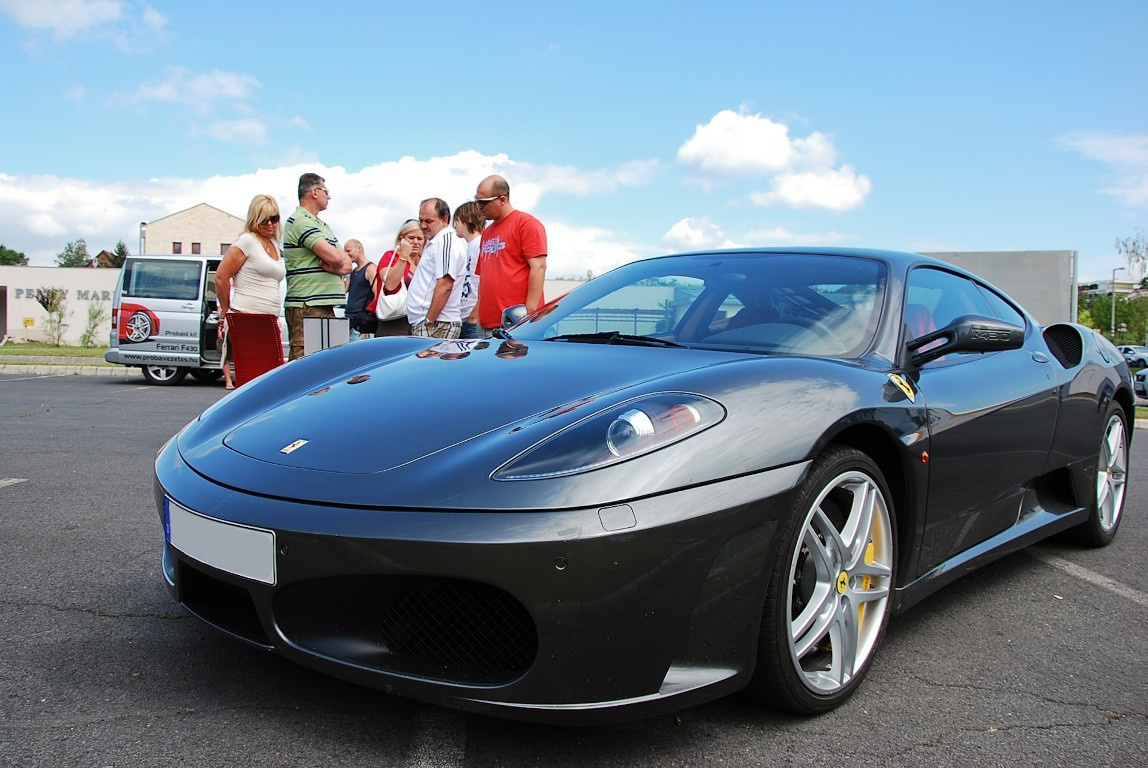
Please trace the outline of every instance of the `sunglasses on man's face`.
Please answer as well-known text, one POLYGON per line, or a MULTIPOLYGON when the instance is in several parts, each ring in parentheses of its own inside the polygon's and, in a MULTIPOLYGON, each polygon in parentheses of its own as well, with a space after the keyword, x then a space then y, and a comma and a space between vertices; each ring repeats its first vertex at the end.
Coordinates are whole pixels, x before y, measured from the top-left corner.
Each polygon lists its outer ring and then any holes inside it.
POLYGON ((260 221, 260 225, 271 224, 278 224, 280 220, 280 214, 276 214, 271 216, 260 221))

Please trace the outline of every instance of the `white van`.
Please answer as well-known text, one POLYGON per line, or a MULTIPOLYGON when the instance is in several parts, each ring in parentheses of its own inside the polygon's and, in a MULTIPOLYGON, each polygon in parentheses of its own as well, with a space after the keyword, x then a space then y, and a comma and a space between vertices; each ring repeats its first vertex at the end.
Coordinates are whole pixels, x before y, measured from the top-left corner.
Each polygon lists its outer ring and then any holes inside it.
POLYGON ((221 257, 170 255, 128 256, 124 263, 114 297, 109 346, 104 358, 108 362, 140 367, 147 382, 162 385, 177 385, 189 373, 201 380, 218 379, 222 374, 218 344, 218 320, 214 279, 221 257))

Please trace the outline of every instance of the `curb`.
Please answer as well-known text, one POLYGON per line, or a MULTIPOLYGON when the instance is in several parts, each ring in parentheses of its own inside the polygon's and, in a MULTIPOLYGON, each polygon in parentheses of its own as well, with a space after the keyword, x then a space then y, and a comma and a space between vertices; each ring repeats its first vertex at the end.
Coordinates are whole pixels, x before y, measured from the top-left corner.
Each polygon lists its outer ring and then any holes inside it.
POLYGON ((125 377, 139 375, 142 379, 142 374, 136 369, 125 366, 107 366, 64 364, 54 364, 0 363, 0 374, 17 374, 43 376, 61 376, 76 375, 106 377, 125 377))

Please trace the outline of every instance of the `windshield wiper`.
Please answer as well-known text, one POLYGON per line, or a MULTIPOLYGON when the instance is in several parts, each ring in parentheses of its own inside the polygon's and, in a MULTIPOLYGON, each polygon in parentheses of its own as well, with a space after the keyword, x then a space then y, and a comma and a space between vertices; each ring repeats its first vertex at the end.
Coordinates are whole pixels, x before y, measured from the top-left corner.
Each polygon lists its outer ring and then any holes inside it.
POLYGON ((596 343, 662 347, 671 347, 684 348, 681 344, 671 341, 648 336, 624 334, 617 331, 605 331, 596 333, 572 334, 565 334, 553 337, 547 341, 562 341, 596 343))

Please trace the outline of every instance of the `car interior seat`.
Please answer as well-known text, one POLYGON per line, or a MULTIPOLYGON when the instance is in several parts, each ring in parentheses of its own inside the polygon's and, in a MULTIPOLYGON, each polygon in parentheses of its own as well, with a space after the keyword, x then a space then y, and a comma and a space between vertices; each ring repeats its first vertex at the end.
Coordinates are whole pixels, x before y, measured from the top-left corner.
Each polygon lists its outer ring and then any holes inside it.
POLYGON ((909 329, 911 338, 918 338, 936 329, 933 313, 923 305, 915 303, 906 304, 904 315, 904 323, 909 329))

